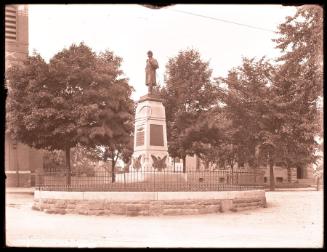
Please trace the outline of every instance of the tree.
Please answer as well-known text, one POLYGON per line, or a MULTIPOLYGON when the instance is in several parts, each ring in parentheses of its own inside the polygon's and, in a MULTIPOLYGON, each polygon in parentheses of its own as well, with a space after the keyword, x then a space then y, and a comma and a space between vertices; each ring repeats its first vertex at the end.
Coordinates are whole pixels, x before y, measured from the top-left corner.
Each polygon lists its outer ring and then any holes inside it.
POLYGON ((295 166, 306 166, 314 161, 319 157, 315 154, 318 144, 315 139, 322 131, 321 112, 322 108, 319 102, 322 97, 323 77, 323 10, 320 6, 308 5, 298 7, 296 14, 292 17, 288 17, 287 20, 278 27, 279 38, 274 40, 282 53, 278 60, 280 64, 274 82, 274 86, 275 98, 273 103, 275 112, 287 114, 280 132, 285 142, 284 148, 287 149, 287 154, 284 160, 288 168, 295 166))
POLYGON ((78 176, 82 176, 84 175, 89 176, 93 176, 95 175, 96 165, 101 159, 97 152, 97 148, 93 148, 81 146, 80 144, 77 144, 71 151, 72 174, 76 174, 78 176))
POLYGON ((122 59, 116 56, 112 52, 108 51, 97 55, 87 46, 82 43, 78 45, 73 45, 56 54, 47 64, 39 55, 30 56, 22 65, 14 66, 7 71, 6 76, 8 84, 7 115, 7 128, 14 138, 33 147, 54 150, 64 150, 66 154, 67 181, 70 185, 70 150, 79 143, 87 147, 94 148, 99 145, 120 143, 124 139, 131 134, 131 123, 133 119, 133 102, 130 98, 132 89, 128 84, 128 79, 120 77, 123 73, 120 69, 122 59))
POLYGON ((319 109, 318 102, 321 95, 322 83, 322 10, 316 6, 299 7, 295 17, 288 17, 287 21, 279 26, 280 38, 275 40, 279 49, 284 53, 278 60, 279 66, 273 67, 261 61, 256 63, 248 60, 243 61, 243 66, 230 72, 229 76, 222 82, 228 85, 228 91, 221 92, 227 109, 234 124, 233 128, 239 135, 234 139, 239 139, 238 143, 255 154, 257 162, 268 162, 270 169, 270 189, 274 190, 273 166, 277 163, 283 162, 287 168, 308 165, 316 160, 315 150, 317 146, 315 139, 321 127, 319 119, 319 109), (242 127, 237 131, 238 125, 242 127))
POLYGON ((269 62, 263 58, 259 60, 244 58, 241 66, 231 70, 226 78, 218 78, 217 81, 219 87, 226 87, 219 89, 219 97, 224 104, 224 112, 227 118, 231 121, 226 134, 227 144, 231 144, 234 145, 234 150, 237 151, 237 159, 244 162, 251 162, 255 155, 255 151, 257 146, 260 142, 257 136, 261 129, 259 121, 266 114, 269 98, 269 85, 271 85, 271 81, 273 68, 269 62))
POLYGON ((212 70, 208 68, 210 63, 202 61, 199 52, 191 50, 180 51, 178 55, 170 59, 166 67, 166 73, 165 78, 166 86, 161 89, 160 95, 164 100, 164 104, 166 111, 169 154, 173 157, 179 157, 183 159, 183 171, 186 172, 186 154, 201 154, 202 148, 196 148, 202 143, 206 143, 205 137, 209 136, 203 130, 208 129, 209 121, 204 119, 204 115, 211 107, 215 101, 215 90, 212 84, 211 79, 212 70))
POLYGON ((46 172, 62 172, 65 165, 65 159, 64 154, 62 151, 58 150, 54 150, 52 151, 44 151, 43 162, 43 170, 46 172))
POLYGON ((131 157, 133 153, 133 137, 131 136, 126 136, 125 138, 121 138, 120 137, 119 142, 111 142, 113 143, 106 146, 105 145, 105 150, 103 156, 103 158, 106 162, 109 157, 111 160, 111 168, 112 182, 115 182, 115 167, 117 162, 119 158, 123 160, 125 163, 129 163, 131 157))
POLYGON ((323 8, 317 5, 305 5, 297 8, 296 14, 292 17, 287 17, 286 21, 278 26, 278 32, 279 38, 273 40, 276 44, 276 48, 280 49, 282 54, 277 61, 282 63, 280 71, 280 75, 284 75, 284 81, 289 82, 285 85, 290 85, 290 82, 294 81, 299 82, 296 88, 306 92, 305 101, 308 102, 317 102, 317 98, 322 95, 323 81, 323 8))
POLYGON ((280 125, 277 114, 273 113, 271 106, 271 101, 273 97, 272 86, 272 82, 274 75, 274 67, 264 58, 257 60, 244 58, 241 66, 231 70, 226 78, 221 78, 217 79, 218 87, 228 87, 219 89, 219 97, 225 105, 224 112, 231 123, 225 133, 226 134, 222 158, 232 161, 236 160, 239 163, 247 162, 256 169, 263 161, 269 163, 271 178, 271 189, 274 189, 274 183, 273 167, 278 157, 275 146, 278 146, 279 137, 278 132, 280 125))

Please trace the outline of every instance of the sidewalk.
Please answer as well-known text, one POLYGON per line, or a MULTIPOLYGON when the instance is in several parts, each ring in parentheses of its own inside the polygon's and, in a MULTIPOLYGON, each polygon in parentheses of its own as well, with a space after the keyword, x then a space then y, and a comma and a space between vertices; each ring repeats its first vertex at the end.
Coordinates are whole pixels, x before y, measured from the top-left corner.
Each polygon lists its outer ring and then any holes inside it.
POLYGON ((267 208, 260 208, 239 212, 228 212, 204 215, 164 216, 139 216, 135 217, 114 215, 106 216, 94 216, 70 214, 53 214, 32 210, 33 198, 22 194, 9 194, 6 207, 6 245, 14 247, 35 247, 110 248, 115 247, 126 248, 145 247, 162 248, 201 248, 284 248, 322 248, 324 244, 323 229, 323 192, 309 191, 293 192, 266 192, 267 208))
MULTIPOLYGON (((287 192, 303 191, 317 191, 316 187, 312 187, 314 186, 310 187, 298 188, 274 188, 276 189, 273 191, 279 192, 285 192, 289 191, 287 192)), ((319 186, 319 191, 323 191, 324 190, 322 186, 319 186)), ((269 188, 266 188, 265 191, 267 192, 271 192, 269 188)))
POLYGON ((33 187, 27 187, 29 188, 21 187, 6 187, 6 193, 11 193, 28 194, 32 194, 33 196, 35 188, 33 187))
MULTIPOLYGON (((20 193, 34 194, 34 192, 35 188, 33 187, 23 188, 25 187, 6 187, 6 193, 17 193, 22 194, 20 193)), ((316 187, 312 187, 314 186, 310 187, 296 188, 275 188, 275 191, 316 191, 316 187)), ((321 190, 323 190, 323 188, 320 184, 319 188, 319 192, 321 190)), ((270 191, 270 189, 268 188, 266 188, 265 191, 270 191)))

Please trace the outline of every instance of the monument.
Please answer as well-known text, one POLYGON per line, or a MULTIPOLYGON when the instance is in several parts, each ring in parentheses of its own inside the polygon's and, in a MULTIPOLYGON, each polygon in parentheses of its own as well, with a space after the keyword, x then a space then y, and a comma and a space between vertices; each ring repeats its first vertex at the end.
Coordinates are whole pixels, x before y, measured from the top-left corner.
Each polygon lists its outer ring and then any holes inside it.
POLYGON ((145 83, 148 87, 148 94, 140 98, 137 105, 135 119, 134 142, 134 152, 132 156, 132 161, 130 169, 132 171, 140 171, 144 172, 163 171, 169 169, 168 155, 167 136, 165 110, 162 101, 159 97, 153 94, 153 87, 156 86, 156 70, 159 66, 157 60, 153 58, 153 53, 149 51, 147 52, 148 58, 146 62, 145 75, 145 83))
POLYGON ((153 53, 150 51, 147 52, 148 58, 146 62, 145 75, 145 83, 148 88, 148 93, 140 98, 137 104, 135 116, 134 141, 134 151, 131 159, 131 163, 128 173, 120 174, 116 174, 116 182, 130 183, 139 182, 152 179, 150 178, 157 172, 167 171, 169 167, 168 154, 166 122, 165 109, 161 99, 153 93, 153 87, 156 86, 156 70, 159 66, 157 60, 153 58, 153 53))
POLYGON ((186 181, 187 174, 176 174, 173 170, 173 166, 169 163, 169 158, 167 140, 167 133, 165 109, 161 99, 153 93, 153 87, 156 86, 156 70, 159 66, 157 60, 153 58, 153 53, 149 50, 145 71, 145 83, 148 87, 148 93, 140 98, 137 104, 135 116, 134 141, 134 151, 132 155, 131 162, 128 173, 117 174, 116 178, 116 182, 129 183, 141 182, 145 181, 150 182, 171 179, 169 180, 176 179, 186 181))

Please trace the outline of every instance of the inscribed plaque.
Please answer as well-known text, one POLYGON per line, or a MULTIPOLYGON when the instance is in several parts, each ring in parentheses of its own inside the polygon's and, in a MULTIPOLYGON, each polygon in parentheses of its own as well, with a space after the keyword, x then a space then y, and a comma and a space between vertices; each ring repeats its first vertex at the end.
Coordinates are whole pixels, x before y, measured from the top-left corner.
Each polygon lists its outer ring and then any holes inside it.
POLYGON ((136 146, 140 146, 144 145, 144 131, 138 131, 136 134, 136 146))
POLYGON ((163 133, 163 126, 161 125, 150 124, 150 145, 155 146, 164 146, 163 133))

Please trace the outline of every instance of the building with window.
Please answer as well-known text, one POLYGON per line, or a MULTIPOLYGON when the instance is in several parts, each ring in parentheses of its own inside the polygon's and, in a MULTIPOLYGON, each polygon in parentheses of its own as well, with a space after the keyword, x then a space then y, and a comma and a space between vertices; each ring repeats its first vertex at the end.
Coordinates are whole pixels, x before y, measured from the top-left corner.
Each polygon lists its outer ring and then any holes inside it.
MULTIPOLYGON (((36 150, 24 144, 12 140, 9 134, 6 133, 5 138, 5 164, 6 186, 10 186, 29 187, 34 185, 35 171, 43 168, 43 155, 42 151, 36 150)), ((12 65, 22 62, 28 55, 28 7, 25 5, 5 5, 5 69, 8 69, 12 65)), ((9 86, 10 86, 10 83, 5 83, 9 86)))
MULTIPOLYGON (((291 169, 287 169, 283 164, 277 163, 274 167, 275 184, 287 184, 294 183, 311 185, 314 184, 313 171, 313 167, 310 165, 306 167, 292 167, 291 169)), ((205 162, 195 155, 191 156, 187 155, 186 158, 186 171, 212 171, 216 170, 231 169, 228 166, 224 167, 220 167, 215 164, 205 162)), ((263 173, 264 179, 264 183, 268 185, 270 180, 270 176, 269 165, 265 166, 261 166, 259 170, 263 173)), ((183 171, 183 166, 182 159, 176 158, 171 160, 172 166, 174 167, 174 171, 183 171)), ((232 170, 237 171, 250 171, 253 169, 246 164, 239 166, 236 162, 232 170)))
POLYGON ((6 68, 10 67, 11 64, 19 62, 25 58, 28 54, 28 11, 27 6, 23 5, 6 5, 5 10, 5 51, 6 59, 5 57, 6 68))

